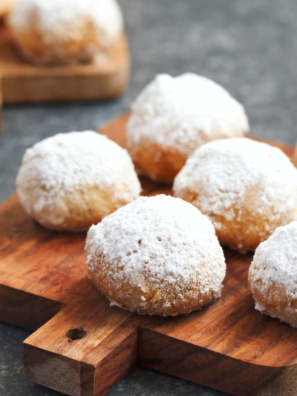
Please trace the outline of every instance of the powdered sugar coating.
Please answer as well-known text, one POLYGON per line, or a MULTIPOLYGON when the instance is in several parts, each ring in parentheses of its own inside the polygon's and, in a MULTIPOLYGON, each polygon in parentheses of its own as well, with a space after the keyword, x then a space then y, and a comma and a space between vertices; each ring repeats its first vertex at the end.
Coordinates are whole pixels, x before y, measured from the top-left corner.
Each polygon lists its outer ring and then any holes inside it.
POLYGON ((13 25, 19 27, 26 26, 29 15, 33 12, 38 15, 38 26, 43 35, 45 42, 49 43, 57 37, 61 40, 68 36, 72 37, 79 34, 79 25, 82 18, 86 18, 98 28, 98 34, 103 35, 104 40, 107 45, 111 43, 115 39, 122 29, 123 25, 122 15, 118 3, 114 0, 23 0, 19 0, 16 6, 13 10, 10 16, 10 20, 13 25))
MULTIPOLYGON (((108 47, 113 43, 123 29, 123 19, 118 3, 114 0, 19 0, 10 15, 9 20, 12 32, 25 55, 31 56, 30 52, 26 53, 28 48, 24 47, 18 36, 32 29, 38 33, 38 38, 44 45, 52 50, 55 54, 55 58, 66 62, 67 52, 71 53, 77 46, 77 51, 81 48, 80 56, 93 54, 101 48, 108 47)), ((51 54, 48 52, 48 60, 40 58, 40 61, 51 61, 51 54)))
POLYGON ((248 121, 244 109, 223 87, 204 77, 191 73, 187 73, 174 78, 166 74, 157 75, 153 81, 140 93, 132 107, 132 114, 127 127, 127 146, 129 151, 143 139, 148 141, 155 142, 164 147, 174 148, 180 151, 187 157, 198 147, 213 139, 243 136, 249 129, 248 121))
MULTIPOLYGON (((26 151, 16 181, 18 193, 22 204, 27 212, 31 214, 32 194, 34 198, 34 211, 40 212, 46 207, 52 207, 59 206, 66 194, 70 193, 74 194, 78 191, 86 191, 94 187, 100 190, 108 190, 112 191, 110 199, 115 200, 119 199, 130 202, 138 197, 140 193, 140 184, 138 180, 130 157, 126 151, 106 137, 93 131, 61 133, 49 138, 45 139, 26 151)), ((52 219, 58 224, 62 219, 52 219)))
MULTIPOLYGON (((220 140, 208 143, 196 150, 188 160, 185 166, 177 176, 173 187, 175 196, 182 197, 189 192, 197 193, 194 204, 198 206, 203 213, 210 216, 214 215, 221 216, 230 221, 240 216, 246 205, 246 196, 253 191, 257 196, 250 204, 250 210, 255 216, 269 214, 269 218, 266 219, 266 227, 268 232, 272 233, 275 228, 275 224, 292 211, 291 221, 296 213, 297 207, 297 172, 287 156, 280 150, 267 144, 258 142, 245 138, 235 138, 237 139, 220 140)), ((220 223, 215 223, 215 228, 220 228, 220 223)))
POLYGON ((297 221, 294 221, 288 225, 277 228, 270 238, 266 241, 260 244, 255 253, 254 258, 249 270, 249 282, 255 298, 255 309, 261 312, 290 323, 297 328, 297 229, 297 221))
MULTIPOLYGON (((202 215, 200 211, 184 201, 167 196, 161 195, 154 197, 141 197, 107 217, 99 224, 90 228, 87 239, 86 246, 88 253, 88 264, 90 272, 96 270, 100 278, 106 278, 112 287, 118 288, 119 295, 122 286, 127 283, 133 288, 137 288, 141 294, 141 299, 146 300, 146 296, 153 290, 158 292, 162 301, 161 314, 166 315, 167 310, 175 299, 186 300, 187 290, 193 287, 191 299, 203 299, 211 290, 218 298, 221 288, 221 284, 225 276, 226 267, 223 252, 217 240, 213 226, 206 217, 202 215), (98 264, 98 257, 104 257, 104 263, 98 264), (194 287, 199 284, 199 289, 194 287)), ((121 301, 114 299, 118 305, 121 301)))

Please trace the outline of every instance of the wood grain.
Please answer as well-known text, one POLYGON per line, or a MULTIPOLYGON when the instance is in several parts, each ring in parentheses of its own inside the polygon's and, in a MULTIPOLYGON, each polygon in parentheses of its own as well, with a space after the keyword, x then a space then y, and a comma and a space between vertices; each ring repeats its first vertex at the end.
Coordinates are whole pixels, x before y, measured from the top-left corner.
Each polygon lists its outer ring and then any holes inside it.
MULTIPOLYGON (((227 273, 221 299, 201 310, 188 315, 168 318, 139 316, 109 305, 108 300, 97 291, 87 276, 86 254, 83 250, 85 233, 58 233, 44 229, 27 216, 20 206, 18 199, 16 194, 0 206, 0 320, 37 330, 24 343, 24 372, 27 377, 43 385, 70 395, 103 395, 135 365, 147 367, 196 382, 238 396, 297 395, 297 331, 286 324, 255 311, 252 297, 248 288, 247 273, 253 254, 241 255, 226 248, 227 273)), ((100 132, 125 146, 125 125, 129 116, 125 114, 100 132)), ((142 177, 143 195, 172 194, 170 186, 155 183, 142 177)), ((272 142, 290 156, 293 152, 292 148, 272 142)))
POLYGON ((51 67, 36 67, 24 61, 18 54, 11 42, 8 29, 3 26, 0 30, 0 70, 2 89, 2 98, 4 103, 49 102, 107 99, 113 98, 119 96, 126 90, 129 81, 130 63, 129 49, 125 35, 121 35, 102 61, 83 65, 51 67))

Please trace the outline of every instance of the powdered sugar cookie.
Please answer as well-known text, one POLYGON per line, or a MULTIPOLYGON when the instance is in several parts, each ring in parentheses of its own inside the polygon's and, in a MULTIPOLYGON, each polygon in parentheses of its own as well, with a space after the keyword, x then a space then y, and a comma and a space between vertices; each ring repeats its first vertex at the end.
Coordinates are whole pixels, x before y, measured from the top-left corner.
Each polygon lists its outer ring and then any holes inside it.
POLYGON ((210 141, 217 139, 243 136, 249 129, 248 121, 243 107, 222 87, 209 79, 191 73, 187 73, 174 78, 165 74, 158 75, 140 94, 132 106, 132 114, 127 127, 127 148, 135 164, 140 172, 155 180, 167 182, 172 182, 177 173, 181 170, 190 154, 198 147, 210 141))
POLYGON ((105 51, 112 45, 122 30, 123 26, 123 21, 121 12, 117 2, 112 0, 19 0, 10 15, 8 20, 13 39, 21 54, 28 60, 34 63, 48 65, 69 64, 89 61, 100 52, 105 51))
POLYGON ((249 285, 255 301, 255 309, 262 313, 281 320, 288 323, 293 327, 297 327, 297 222, 295 221, 286 226, 277 228, 271 237, 266 241, 260 244, 256 250, 254 258, 249 270, 249 285))
POLYGON ((86 246, 88 253, 88 260, 89 274, 96 287, 111 300, 113 304, 125 309, 142 314, 153 314, 162 316, 184 314, 198 309, 219 297, 226 269, 224 256, 210 221, 191 205, 179 199, 163 195, 153 197, 141 197, 107 217, 99 224, 90 228, 87 239, 86 246))
POLYGON ((216 229, 216 233, 220 241, 239 251, 253 250, 271 235, 278 226, 289 224, 297 213, 297 171, 286 155, 277 148, 245 138, 219 140, 208 143, 196 150, 188 160, 185 166, 177 176, 174 182, 174 195, 190 202, 208 216, 216 229))
POLYGON ((75 230, 86 229, 114 211, 120 207, 136 199, 140 193, 140 185, 130 157, 126 151, 104 136, 91 131, 61 134, 45 139, 26 151, 16 180, 17 190, 21 203, 26 212, 45 227, 58 230, 75 230))

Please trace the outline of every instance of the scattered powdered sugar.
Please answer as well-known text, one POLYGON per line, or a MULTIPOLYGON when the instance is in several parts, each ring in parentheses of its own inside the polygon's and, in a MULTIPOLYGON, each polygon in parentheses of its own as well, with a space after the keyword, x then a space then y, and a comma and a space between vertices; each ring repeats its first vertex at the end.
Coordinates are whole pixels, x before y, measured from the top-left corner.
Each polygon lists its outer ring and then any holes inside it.
MULTIPOLYGON (((249 277, 252 277, 254 283, 259 280, 262 282, 256 287, 261 289, 261 293, 265 295, 269 290, 270 287, 275 283, 279 286, 284 286, 288 302, 297 299, 297 222, 296 220, 286 226, 278 227, 272 235, 267 241, 261 243, 257 249, 256 249, 254 258, 249 270, 249 277)), ((265 309, 260 304, 255 308, 261 311, 265 309)))
POLYGON ((198 147, 210 140, 240 136, 244 135, 249 129, 248 121, 244 109, 223 87, 204 77, 190 73, 187 73, 174 78, 166 74, 160 74, 142 91, 132 106, 132 115, 127 127, 127 140, 128 148, 134 141, 135 145, 144 138, 157 143, 165 147, 173 147, 188 156, 198 147))
POLYGON ((239 216, 246 203, 247 195, 251 194, 250 203, 252 213, 264 214, 268 213, 272 218, 268 219, 272 221, 282 218, 283 214, 291 213, 297 206, 297 171, 288 158, 282 151, 267 144, 258 142, 245 138, 226 139, 219 140, 208 143, 197 149, 187 161, 184 167, 177 176, 174 182, 174 192, 176 197, 183 197, 189 192, 196 194, 195 202, 202 212, 211 215, 221 215, 231 221, 235 216, 235 209, 239 209, 239 216))
POLYGON ((108 268, 102 264, 99 270, 103 277, 107 277, 110 282, 128 282, 131 286, 140 288, 145 294, 151 287, 158 288, 162 294, 162 287, 169 286, 182 293, 185 285, 198 279, 201 286, 201 293, 207 292, 210 288, 220 291, 226 268, 223 252, 220 246, 213 227, 209 220, 196 208, 182 200, 163 195, 153 197, 141 197, 105 218, 97 225, 90 228, 87 239, 86 248, 89 254, 87 263, 92 271, 98 256, 103 256, 109 264, 108 268))
POLYGON ((29 211, 31 197, 21 191, 29 189, 37 200, 36 205, 42 207, 46 202, 57 201, 66 193, 88 188, 97 187, 102 190, 116 187, 114 198, 124 198, 131 201, 140 195, 140 184, 137 178, 132 161, 126 150, 104 136, 92 131, 63 133, 43 140, 27 150, 23 158, 23 162, 17 177, 18 192, 26 210, 29 211), (121 186, 129 185, 128 196, 122 196, 121 186))
POLYGON ((73 39, 80 38, 81 34, 80 30, 83 25, 82 21, 91 23, 97 29, 99 42, 103 45, 110 45, 115 39, 121 31, 123 27, 123 21, 121 11, 118 3, 114 0, 20 0, 11 13, 10 18, 11 25, 15 28, 22 28, 26 27, 32 15, 37 16, 38 29, 45 43, 49 44, 53 43, 66 41, 69 38, 73 39))

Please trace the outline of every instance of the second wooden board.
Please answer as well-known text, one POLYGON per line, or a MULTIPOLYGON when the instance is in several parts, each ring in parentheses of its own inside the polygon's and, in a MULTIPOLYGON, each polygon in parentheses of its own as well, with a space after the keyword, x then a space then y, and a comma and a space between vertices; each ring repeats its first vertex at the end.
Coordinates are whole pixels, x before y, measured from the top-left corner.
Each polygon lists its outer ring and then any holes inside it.
MULTIPOLYGON (((284 323, 261 314, 254 310, 254 303, 247 282, 247 273, 253 254, 242 255, 229 249, 224 249, 227 265, 227 272, 221 299, 197 312, 169 318, 141 316, 110 306, 108 300, 97 291, 87 276, 86 255, 83 249, 86 234, 82 233, 58 233, 43 228, 26 215, 15 195, 0 206, 0 319, 9 323, 36 330, 24 343, 24 372, 29 379, 72 396, 86 396, 103 395, 135 365, 147 367, 199 383, 236 396, 292 396, 297 394, 297 330, 284 323)), ((125 125, 129 116, 122 116, 100 132, 125 146, 125 125)), ((172 194, 171 188, 142 178, 143 195, 172 194)), ((293 152, 292 148, 271 142, 290 156, 293 152)))
POLYGON ((18 54, 11 41, 9 33, 6 27, 0 28, 0 74, 2 90, 2 97, 3 103, 51 102, 62 101, 79 101, 88 100, 107 99, 116 97, 122 94, 126 89, 129 81, 130 61, 129 51, 127 41, 124 34, 121 35, 105 57, 101 57, 98 61, 89 64, 81 65, 53 67, 36 67, 24 61, 18 54))

